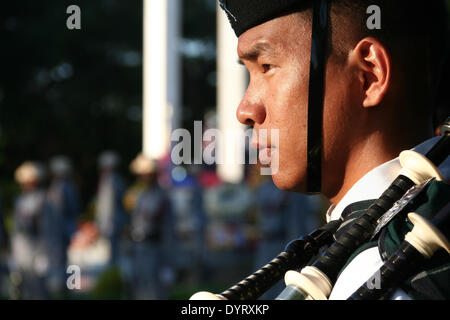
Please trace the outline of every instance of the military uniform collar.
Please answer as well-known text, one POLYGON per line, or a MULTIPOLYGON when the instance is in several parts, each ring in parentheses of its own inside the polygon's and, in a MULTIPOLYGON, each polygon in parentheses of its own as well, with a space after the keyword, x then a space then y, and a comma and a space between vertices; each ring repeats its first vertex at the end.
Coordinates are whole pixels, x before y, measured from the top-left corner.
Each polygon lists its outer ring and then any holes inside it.
MULTIPOLYGON (((401 167, 398 157, 375 168, 369 172, 362 178, 351 188, 337 205, 331 205, 328 210, 326 217, 327 221, 336 220, 340 218, 342 213, 346 207, 355 202, 373 199, 378 199, 381 195, 390 185, 398 175, 401 167)), ((422 154, 425 154, 436 144, 440 137, 434 137, 411 149, 422 154)), ((440 170, 445 179, 450 179, 450 160, 448 157, 439 167, 440 170)))

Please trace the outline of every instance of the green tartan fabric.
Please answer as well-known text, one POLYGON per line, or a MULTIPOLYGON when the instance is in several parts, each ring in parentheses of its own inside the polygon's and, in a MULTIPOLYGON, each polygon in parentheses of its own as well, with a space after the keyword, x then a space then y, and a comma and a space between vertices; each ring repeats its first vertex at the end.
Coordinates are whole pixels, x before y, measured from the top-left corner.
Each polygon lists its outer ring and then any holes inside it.
MULTIPOLYGON (((383 260, 385 260, 398 249, 406 234, 413 229, 413 225, 407 217, 407 213, 414 212, 430 220, 450 201, 450 184, 442 181, 435 181, 429 185, 427 189, 411 201, 402 211, 400 215, 393 219, 382 232, 378 240, 378 246, 383 260)), ((440 250, 424 265, 421 272, 409 279, 401 288, 413 299, 450 299, 450 256, 445 250, 440 250)))
MULTIPOLYGON (((422 192, 409 202, 403 210, 389 222, 373 240, 363 245, 355 251, 341 270, 341 273, 346 267, 358 254, 367 249, 373 247, 378 246, 381 257, 385 261, 396 251, 404 240, 406 234, 413 229, 413 225, 407 217, 408 213, 414 212, 430 220, 450 201, 450 184, 442 181, 432 181, 422 192)), ((401 287, 412 299, 450 299, 450 256, 445 250, 440 250, 421 268, 421 272, 407 280, 401 287)), ((359 206, 355 206, 356 210, 347 214, 347 219, 355 216, 359 216, 364 209, 359 206)), ((363 204, 368 208, 370 205, 370 201, 363 204)))

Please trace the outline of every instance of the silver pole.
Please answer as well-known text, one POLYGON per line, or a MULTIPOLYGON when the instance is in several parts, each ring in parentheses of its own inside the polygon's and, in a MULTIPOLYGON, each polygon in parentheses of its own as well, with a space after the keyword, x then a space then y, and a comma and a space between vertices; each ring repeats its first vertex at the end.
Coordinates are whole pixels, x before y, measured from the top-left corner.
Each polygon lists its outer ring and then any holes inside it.
POLYGON ((180 67, 178 49, 180 22, 179 24, 180 12, 179 0, 144 0, 143 5, 144 16, 143 31, 143 153, 154 159, 158 159, 168 154, 170 150, 170 138, 172 127, 177 124, 179 109, 180 85, 180 67))
POLYGON ((225 14, 222 10, 218 8, 217 13, 217 102, 217 110, 218 128, 223 136, 223 143, 217 145, 217 150, 220 160, 217 167, 218 174, 223 181, 231 183, 238 183, 242 181, 244 177, 244 163, 245 148, 239 137, 243 136, 245 126, 239 123, 236 117, 236 110, 245 92, 247 84, 247 74, 245 68, 237 63, 237 40, 225 14))

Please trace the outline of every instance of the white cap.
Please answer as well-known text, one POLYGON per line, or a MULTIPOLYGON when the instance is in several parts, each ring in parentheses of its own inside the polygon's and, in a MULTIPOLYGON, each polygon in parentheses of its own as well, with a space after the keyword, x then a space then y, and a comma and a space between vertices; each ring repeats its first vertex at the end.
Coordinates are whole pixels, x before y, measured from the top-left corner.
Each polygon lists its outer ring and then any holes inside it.
POLYGON ((141 153, 131 162, 130 167, 131 172, 138 175, 145 174, 149 174, 155 172, 157 169, 156 161, 153 160, 141 153))
POLYGON ((100 155, 98 160, 98 164, 101 169, 113 169, 117 167, 120 163, 120 158, 118 154, 116 152, 112 151, 105 151, 100 155))
POLYGON ((15 178, 17 182, 21 184, 26 183, 38 182, 42 180, 44 177, 44 173, 43 168, 36 163, 31 161, 26 161, 16 169, 15 174, 15 178))
POLYGON ((64 176, 69 175, 72 169, 72 165, 70 159, 65 156, 59 155, 61 156, 56 156, 50 160, 50 164, 49 165, 51 173, 56 176, 64 176))

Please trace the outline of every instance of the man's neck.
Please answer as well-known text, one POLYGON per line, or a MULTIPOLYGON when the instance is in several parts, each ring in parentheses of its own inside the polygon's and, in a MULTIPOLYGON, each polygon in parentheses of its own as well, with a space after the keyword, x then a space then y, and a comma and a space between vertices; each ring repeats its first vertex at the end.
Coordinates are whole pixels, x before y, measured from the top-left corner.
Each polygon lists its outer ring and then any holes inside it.
POLYGON ((360 144, 354 147, 349 155, 344 169, 345 171, 341 186, 336 194, 328 199, 334 204, 338 204, 345 195, 353 186, 357 182, 369 172, 384 163, 398 157, 401 152, 405 150, 410 149, 421 142, 427 139, 428 137, 419 138, 412 139, 408 142, 399 143, 395 145, 393 141, 387 138, 381 136, 373 135, 360 144))

